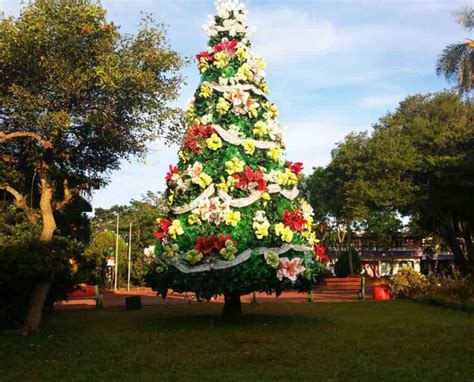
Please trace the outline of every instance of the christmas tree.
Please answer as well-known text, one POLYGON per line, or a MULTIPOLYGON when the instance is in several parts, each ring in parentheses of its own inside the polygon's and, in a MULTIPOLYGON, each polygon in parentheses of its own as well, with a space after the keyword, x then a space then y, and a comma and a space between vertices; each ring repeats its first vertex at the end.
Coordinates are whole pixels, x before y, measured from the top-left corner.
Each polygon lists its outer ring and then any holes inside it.
POLYGON ((157 244, 154 251, 153 270, 149 276, 149 284, 160 294, 166 296, 168 288, 179 292, 192 291, 200 298, 207 298, 224 293, 226 304, 223 312, 240 313, 240 296, 254 291, 279 292, 290 288, 305 291, 310 291, 321 268, 318 258, 321 249, 312 230, 313 214, 311 206, 299 196, 297 185, 301 177, 302 163, 285 161, 285 147, 282 126, 277 122, 278 112, 276 106, 267 99, 268 89, 263 58, 252 54, 248 28, 245 24, 247 12, 243 4, 236 0, 216 1, 217 15, 209 18, 204 27, 210 38, 208 49, 196 55, 202 81, 187 109, 187 130, 184 135, 177 166, 170 165, 166 178, 169 211, 157 220, 157 244))

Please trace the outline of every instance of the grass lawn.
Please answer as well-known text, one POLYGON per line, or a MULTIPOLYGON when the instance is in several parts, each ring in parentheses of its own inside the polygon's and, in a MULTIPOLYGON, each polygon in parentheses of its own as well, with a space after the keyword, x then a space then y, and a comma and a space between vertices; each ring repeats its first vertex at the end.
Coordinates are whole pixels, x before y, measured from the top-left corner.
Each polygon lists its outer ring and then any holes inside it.
POLYGON ((22 337, 3 332, 0 336, 0 381, 224 381, 463 381, 472 382, 474 378, 474 314, 403 301, 384 302, 344 303, 261 303, 255 308, 244 304, 244 316, 236 323, 223 323, 220 318, 221 304, 170 305, 147 307, 140 311, 126 311, 119 309, 107 309, 99 311, 59 311, 45 323, 40 333, 30 337, 22 337))

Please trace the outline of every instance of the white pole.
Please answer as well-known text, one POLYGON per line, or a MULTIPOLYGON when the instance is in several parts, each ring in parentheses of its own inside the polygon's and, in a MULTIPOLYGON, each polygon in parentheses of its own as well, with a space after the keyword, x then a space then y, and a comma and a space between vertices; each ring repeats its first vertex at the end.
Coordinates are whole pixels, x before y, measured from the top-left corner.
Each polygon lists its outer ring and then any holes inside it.
POLYGON ((114 289, 116 292, 117 288, 118 270, 118 261, 119 241, 119 214, 117 214, 117 221, 116 232, 115 259, 114 285, 114 289))
POLYGON ((128 272, 127 287, 127 291, 130 291, 130 284, 131 266, 131 244, 132 228, 132 224, 130 221, 129 232, 129 236, 128 255, 128 272))

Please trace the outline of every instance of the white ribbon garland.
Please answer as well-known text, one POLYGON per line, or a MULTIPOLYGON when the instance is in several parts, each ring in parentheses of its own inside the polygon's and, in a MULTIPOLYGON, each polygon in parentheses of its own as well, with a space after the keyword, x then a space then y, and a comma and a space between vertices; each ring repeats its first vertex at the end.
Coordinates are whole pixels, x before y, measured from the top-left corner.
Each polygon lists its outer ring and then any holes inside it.
MULTIPOLYGON (((253 190, 250 195, 244 198, 237 198, 233 199, 229 194, 224 191, 219 189, 216 194, 224 201, 228 201, 231 207, 241 208, 246 207, 251 205, 260 199, 262 192, 263 191, 253 190)), ((172 212, 177 215, 186 213, 198 207, 202 201, 211 197, 215 192, 215 188, 214 184, 210 184, 196 199, 185 205, 172 208, 172 212)), ((284 189, 276 184, 272 184, 268 186, 268 193, 279 193, 289 200, 294 200, 299 195, 299 191, 296 186, 291 190, 284 189)))
POLYGON ((283 246, 274 248, 262 247, 252 249, 248 249, 239 254, 234 260, 228 261, 218 259, 211 263, 203 264, 198 266, 190 267, 182 263, 176 259, 172 259, 171 262, 173 266, 183 273, 194 273, 212 270, 218 270, 230 268, 243 262, 250 258, 253 251, 256 251, 259 255, 263 255, 267 253, 272 253, 280 255, 292 250, 300 252, 312 252, 313 248, 308 246, 293 244, 284 244, 283 246))
MULTIPOLYGON (((219 189, 217 193, 220 198, 225 201, 229 201, 231 207, 241 208, 246 207, 251 205, 260 199, 262 192, 263 191, 253 190, 250 195, 244 198, 231 198, 229 194, 224 191, 219 189)), ((268 185, 268 193, 280 193, 285 197, 290 200, 294 200, 299 194, 299 190, 295 187, 291 190, 282 189, 279 185, 275 184, 268 185)))
POLYGON ((207 199, 213 195, 215 191, 215 187, 214 184, 211 184, 196 198, 188 204, 181 206, 174 207, 172 208, 172 212, 177 215, 185 213, 190 211, 196 208, 200 205, 202 201, 207 199))
POLYGON ((266 93, 262 90, 251 84, 240 84, 231 86, 225 85, 221 85, 217 83, 213 82, 204 81, 203 80, 202 85, 206 85, 212 89, 223 93, 229 91, 234 91, 237 87, 242 90, 246 91, 250 90, 256 94, 262 96, 266 96, 266 93))
POLYGON ((248 138, 242 138, 221 127, 220 125, 211 125, 214 130, 220 135, 223 140, 234 145, 242 145, 245 141, 254 143, 256 148, 263 149, 269 149, 275 147, 279 147, 279 145, 273 142, 269 141, 260 141, 248 138))

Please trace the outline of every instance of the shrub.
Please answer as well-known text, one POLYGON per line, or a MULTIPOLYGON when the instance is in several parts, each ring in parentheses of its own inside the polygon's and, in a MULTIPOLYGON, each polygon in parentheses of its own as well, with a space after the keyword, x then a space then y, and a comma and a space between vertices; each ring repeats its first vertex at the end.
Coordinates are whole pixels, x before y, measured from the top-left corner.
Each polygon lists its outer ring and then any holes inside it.
POLYGON ((453 275, 440 278, 441 277, 433 277, 430 282, 429 294, 444 296, 451 299, 457 300, 464 303, 470 300, 474 300, 474 280, 470 277, 462 277, 460 273, 456 271, 453 275))
MULTIPOLYGON (((341 254, 335 264, 334 270, 336 277, 340 277, 344 278, 350 275, 349 258, 349 252, 347 251, 341 254)), ((359 274, 361 269, 360 266, 360 259, 356 251, 352 249, 352 258, 353 270, 354 274, 359 274)))
POLYGON ((428 287, 428 281, 426 277, 412 268, 410 267, 404 267, 394 276, 390 282, 390 286, 391 294, 396 297, 403 298, 412 298, 417 295, 425 293, 428 287))
POLYGON ((22 242, 4 243, 0 244, 0 326, 14 326, 23 322, 31 292, 35 284, 49 279, 50 275, 54 275, 54 280, 46 300, 45 306, 51 308, 55 301, 63 300, 74 288, 77 270, 72 259, 77 258, 79 254, 79 249, 76 243, 66 238, 57 237, 49 242, 42 242, 38 240, 31 240, 22 242))

